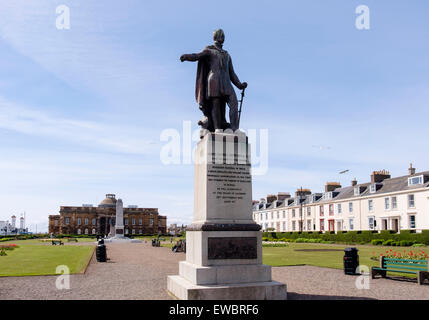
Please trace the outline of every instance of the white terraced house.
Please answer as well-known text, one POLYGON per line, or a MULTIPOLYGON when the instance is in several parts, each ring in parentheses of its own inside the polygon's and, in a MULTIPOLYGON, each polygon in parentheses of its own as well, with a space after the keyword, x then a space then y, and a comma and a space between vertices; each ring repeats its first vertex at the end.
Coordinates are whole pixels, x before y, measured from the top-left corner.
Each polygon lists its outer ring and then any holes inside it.
POLYGON ((298 189, 295 193, 295 197, 291 197, 289 193, 278 193, 278 195, 268 195, 266 199, 253 202, 253 219, 262 226, 263 231, 270 230, 278 232, 309 231, 328 231, 391 230, 395 232, 402 230, 414 230, 419 233, 424 229, 429 229, 429 171, 416 173, 414 168, 410 165, 408 175, 394 178, 386 171, 374 171, 371 176, 371 182, 360 184, 354 179, 350 186, 344 187, 335 182, 327 182, 323 193, 312 193, 307 189, 298 189))

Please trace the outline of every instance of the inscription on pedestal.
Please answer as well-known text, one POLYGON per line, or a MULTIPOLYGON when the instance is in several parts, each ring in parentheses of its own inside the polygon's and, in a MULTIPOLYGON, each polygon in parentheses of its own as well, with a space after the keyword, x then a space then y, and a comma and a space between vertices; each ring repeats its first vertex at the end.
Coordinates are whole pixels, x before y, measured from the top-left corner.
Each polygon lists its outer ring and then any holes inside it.
POLYGON ((242 165, 234 164, 236 165, 221 164, 219 165, 212 165, 208 166, 207 175, 208 183, 213 185, 212 190, 212 197, 218 201, 225 204, 233 204, 241 200, 246 199, 247 201, 249 187, 251 183, 250 165, 242 165))
POLYGON ((123 229, 116 229, 116 234, 123 234, 123 229))
POLYGON ((257 237, 209 237, 208 240, 208 259, 216 260, 217 259, 257 259, 257 237))

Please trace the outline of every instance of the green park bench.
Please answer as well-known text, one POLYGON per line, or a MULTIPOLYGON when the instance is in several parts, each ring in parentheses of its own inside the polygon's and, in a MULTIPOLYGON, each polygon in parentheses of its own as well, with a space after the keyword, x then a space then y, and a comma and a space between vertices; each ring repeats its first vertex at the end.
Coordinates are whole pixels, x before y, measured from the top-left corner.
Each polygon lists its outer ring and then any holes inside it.
POLYGON ((64 245, 64 243, 60 240, 52 240, 52 245, 64 245))
POLYGON ((417 275, 417 279, 419 284, 423 284, 425 279, 429 280, 428 260, 416 260, 396 258, 392 258, 380 257, 380 267, 371 267, 371 274, 373 280, 376 275, 380 275, 385 279, 387 272, 404 273, 409 274, 413 274, 417 275))

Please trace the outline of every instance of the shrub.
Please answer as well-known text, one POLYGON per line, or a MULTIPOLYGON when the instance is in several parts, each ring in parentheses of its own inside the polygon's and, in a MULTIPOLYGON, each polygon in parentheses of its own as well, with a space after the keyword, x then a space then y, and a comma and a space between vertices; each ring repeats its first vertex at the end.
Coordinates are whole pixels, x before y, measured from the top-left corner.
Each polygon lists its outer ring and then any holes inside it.
POLYGON ((371 244, 374 245, 382 245, 384 241, 383 239, 373 239, 372 241, 371 239, 371 244))
POLYGON ((400 242, 399 240, 400 246, 412 246, 414 243, 414 241, 402 240, 400 242))
POLYGON ((413 247, 423 247, 426 245, 421 243, 420 243, 416 243, 411 246, 413 247))
POLYGON ((319 243, 326 244, 332 244, 336 242, 334 241, 322 241, 319 243))
POLYGON ((381 244, 384 246, 391 246, 394 241, 395 240, 389 239, 385 241, 381 244))

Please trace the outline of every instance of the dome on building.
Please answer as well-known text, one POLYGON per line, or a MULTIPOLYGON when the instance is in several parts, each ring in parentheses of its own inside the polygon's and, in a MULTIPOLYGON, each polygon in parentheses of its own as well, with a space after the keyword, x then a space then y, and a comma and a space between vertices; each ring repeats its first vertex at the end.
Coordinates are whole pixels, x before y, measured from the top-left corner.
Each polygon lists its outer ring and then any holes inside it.
POLYGON ((106 198, 99 204, 99 207, 107 208, 108 207, 116 207, 116 203, 117 201, 115 197, 115 194, 106 194, 106 198))

